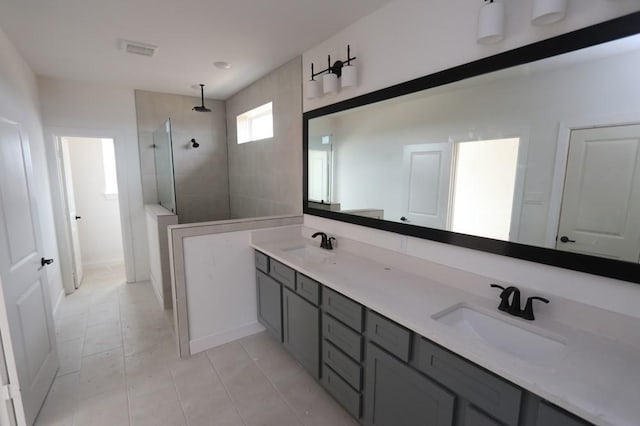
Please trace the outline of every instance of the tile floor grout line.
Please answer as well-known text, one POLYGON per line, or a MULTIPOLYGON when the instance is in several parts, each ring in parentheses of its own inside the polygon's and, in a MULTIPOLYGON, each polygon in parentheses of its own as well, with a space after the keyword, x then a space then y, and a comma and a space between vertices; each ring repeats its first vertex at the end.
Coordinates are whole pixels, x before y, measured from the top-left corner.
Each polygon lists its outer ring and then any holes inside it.
POLYGON ((208 351, 205 351, 205 356, 209 362, 215 374, 218 378, 231 402, 235 410, 243 424, 243 425, 248 426, 247 422, 242 415, 239 410, 237 405, 228 388, 226 384, 219 373, 213 362, 209 356, 208 351))
MULTIPOLYGON (((247 355, 265 377, 272 387, 276 392, 280 398, 284 401, 285 404, 294 415, 298 421, 300 425, 304 425, 303 419, 301 418, 293 407, 271 379, 254 359, 248 351, 240 339, 240 345, 247 355)), ((300 369, 305 373, 304 369, 300 369)))
POLYGON ((183 416, 185 423, 185 425, 189 426, 189 422, 179 393, 178 390, 177 386, 175 382, 175 377, 171 368, 169 368, 169 372, 173 386, 173 388, 176 394, 176 397, 180 406, 183 416))

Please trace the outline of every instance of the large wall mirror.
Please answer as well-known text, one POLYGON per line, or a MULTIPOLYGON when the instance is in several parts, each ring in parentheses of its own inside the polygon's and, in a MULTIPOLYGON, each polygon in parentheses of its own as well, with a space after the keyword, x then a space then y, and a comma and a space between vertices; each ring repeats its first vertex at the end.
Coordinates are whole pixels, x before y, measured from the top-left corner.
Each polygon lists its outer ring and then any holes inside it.
POLYGON ((386 230, 640 283, 640 33, 640 12, 617 19, 310 112, 304 114, 305 148, 304 212, 386 230))

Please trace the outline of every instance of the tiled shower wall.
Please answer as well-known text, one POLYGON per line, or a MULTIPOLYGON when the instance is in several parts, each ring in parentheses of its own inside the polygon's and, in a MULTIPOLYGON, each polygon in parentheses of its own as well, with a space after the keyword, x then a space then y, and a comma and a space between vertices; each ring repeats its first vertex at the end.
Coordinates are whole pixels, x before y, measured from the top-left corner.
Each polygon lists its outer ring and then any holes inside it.
POLYGON ((192 110, 193 106, 200 105, 201 101, 199 97, 184 96, 136 90, 135 95, 137 117, 143 196, 145 204, 153 204, 158 202, 155 175, 153 143, 153 132, 161 126, 167 118, 171 117, 176 198, 177 209, 180 223, 188 223, 229 219, 229 192, 225 119, 225 105, 223 101, 205 99, 205 104, 212 112, 197 112, 192 110), (190 141, 193 137, 201 145, 197 148, 192 148, 190 141))
POLYGON ((226 100, 227 133, 229 172, 230 213, 232 218, 241 218, 287 214, 302 214, 302 122, 301 57, 297 57, 226 100), (270 101, 274 104, 274 138, 237 145, 236 116, 270 101))

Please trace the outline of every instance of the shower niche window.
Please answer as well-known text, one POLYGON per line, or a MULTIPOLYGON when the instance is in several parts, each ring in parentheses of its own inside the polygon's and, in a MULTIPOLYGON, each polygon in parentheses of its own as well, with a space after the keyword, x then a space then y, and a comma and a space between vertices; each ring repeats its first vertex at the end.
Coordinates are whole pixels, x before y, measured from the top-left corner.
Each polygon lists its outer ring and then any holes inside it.
POLYGON ((171 120, 167 119, 160 127, 153 132, 153 137, 154 159, 157 191, 159 204, 173 213, 177 215, 175 188, 172 145, 171 126, 171 120))

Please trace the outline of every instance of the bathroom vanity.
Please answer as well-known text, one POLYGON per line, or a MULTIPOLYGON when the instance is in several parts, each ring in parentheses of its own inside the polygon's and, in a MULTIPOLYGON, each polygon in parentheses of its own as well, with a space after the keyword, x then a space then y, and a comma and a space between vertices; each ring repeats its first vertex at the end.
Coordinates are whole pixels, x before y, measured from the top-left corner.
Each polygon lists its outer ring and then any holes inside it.
POLYGON ((330 251, 317 248, 314 241, 301 237, 297 239, 260 239, 254 241, 259 320, 355 419, 366 425, 462 425, 466 426, 503 425, 547 426, 558 425, 633 425, 640 416, 631 394, 639 389, 632 366, 640 363, 640 351, 549 319, 541 312, 533 322, 510 316, 497 310, 499 299, 491 300, 446 284, 447 280, 456 278, 456 270, 429 278, 428 265, 413 265, 427 268, 426 275, 417 275, 410 263, 424 261, 407 257, 405 267, 379 256, 372 258, 361 253, 339 249, 330 251))

